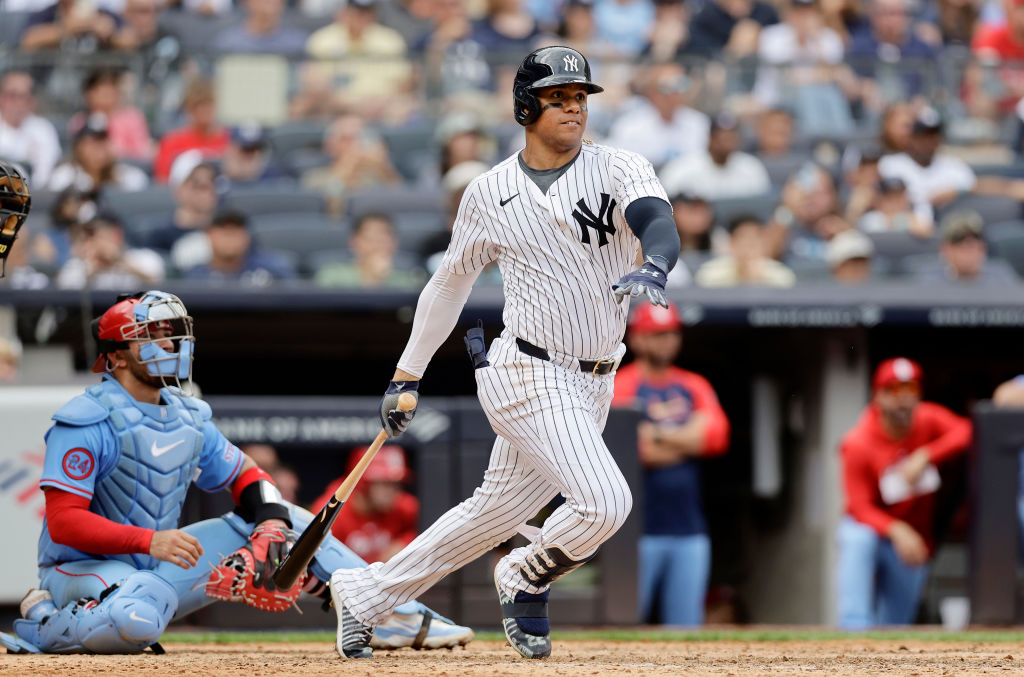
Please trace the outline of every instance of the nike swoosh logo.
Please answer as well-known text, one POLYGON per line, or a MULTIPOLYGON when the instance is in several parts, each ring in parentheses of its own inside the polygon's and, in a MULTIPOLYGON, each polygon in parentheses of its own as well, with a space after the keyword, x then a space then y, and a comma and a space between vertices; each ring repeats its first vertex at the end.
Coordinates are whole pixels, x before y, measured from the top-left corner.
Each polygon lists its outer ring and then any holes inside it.
POLYGON ((154 622, 148 619, 143 618, 137 615, 133 609, 128 617, 132 620, 137 621, 149 624, 154 624, 154 622))
POLYGON ((501 207, 502 207, 506 206, 509 202, 519 195, 519 193, 516 193, 516 194, 506 199, 500 201, 499 203, 501 207))
POLYGON ((178 441, 169 445, 161 447, 157 446, 155 440, 152 444, 151 449, 151 453, 153 457, 158 457, 180 445, 184 443, 184 440, 178 440, 178 441))

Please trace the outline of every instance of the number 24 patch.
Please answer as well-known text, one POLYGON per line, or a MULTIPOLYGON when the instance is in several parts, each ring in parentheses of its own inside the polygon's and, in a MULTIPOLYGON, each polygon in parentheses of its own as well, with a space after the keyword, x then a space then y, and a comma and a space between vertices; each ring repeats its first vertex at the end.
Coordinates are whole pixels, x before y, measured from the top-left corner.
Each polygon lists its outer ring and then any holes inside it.
POLYGON ((95 463, 91 452, 83 448, 75 448, 68 451, 63 457, 62 466, 65 473, 69 478, 76 480, 81 480, 87 478, 93 471, 95 463))

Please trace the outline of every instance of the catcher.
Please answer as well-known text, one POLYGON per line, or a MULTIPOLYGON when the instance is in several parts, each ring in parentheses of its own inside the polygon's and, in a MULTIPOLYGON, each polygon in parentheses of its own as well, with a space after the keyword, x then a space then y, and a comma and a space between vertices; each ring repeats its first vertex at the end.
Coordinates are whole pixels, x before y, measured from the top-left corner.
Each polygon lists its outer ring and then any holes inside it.
POLYGON ((31 197, 27 178, 12 164, 0 159, 0 277, 4 276, 6 269, 6 261, 15 240, 30 211, 31 205, 31 197))
MULTIPOLYGON (((336 568, 366 565, 336 539, 328 538, 301 580, 290 590, 276 589, 270 576, 296 537, 293 529, 304 529, 313 515, 284 501, 268 474, 222 435, 211 421, 211 407, 181 390, 181 382, 189 380, 195 343, 190 318, 178 297, 158 290, 122 298, 92 324, 100 354, 92 370, 103 375, 102 381, 60 408, 46 437, 45 466, 40 484, 45 493, 46 516, 38 548, 40 587, 25 595, 13 635, 0 632, 0 642, 13 652, 79 653, 127 653, 161 649, 157 642, 169 622, 218 600, 238 602, 267 611, 283 611, 292 606, 303 589, 328 599, 325 582, 336 568), (229 490, 237 508, 224 516, 177 528, 181 509, 190 482, 207 492, 229 490)), ((382 648, 439 648, 468 643, 474 635, 413 601, 379 639, 382 648)))

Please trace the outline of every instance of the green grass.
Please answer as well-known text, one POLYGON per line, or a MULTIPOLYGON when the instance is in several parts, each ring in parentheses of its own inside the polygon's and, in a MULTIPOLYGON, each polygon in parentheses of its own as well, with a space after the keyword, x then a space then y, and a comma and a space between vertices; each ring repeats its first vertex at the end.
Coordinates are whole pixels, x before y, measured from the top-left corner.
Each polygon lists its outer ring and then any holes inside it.
MULTIPOLYGON (((748 629, 708 630, 620 629, 577 630, 554 633, 554 639, 565 641, 677 642, 718 641, 776 642, 785 641, 816 641, 842 639, 859 639, 930 642, 997 643, 1024 643, 1024 630, 977 630, 958 632, 946 632, 932 628, 846 633, 816 628, 802 629, 793 628, 771 629, 748 629)), ((322 631, 302 632, 289 631, 277 632, 262 631, 250 632, 184 632, 170 631, 161 638, 161 643, 214 643, 218 644, 319 642, 334 645, 335 633, 322 631)), ((477 639, 485 641, 504 640, 501 632, 477 632, 477 639)))

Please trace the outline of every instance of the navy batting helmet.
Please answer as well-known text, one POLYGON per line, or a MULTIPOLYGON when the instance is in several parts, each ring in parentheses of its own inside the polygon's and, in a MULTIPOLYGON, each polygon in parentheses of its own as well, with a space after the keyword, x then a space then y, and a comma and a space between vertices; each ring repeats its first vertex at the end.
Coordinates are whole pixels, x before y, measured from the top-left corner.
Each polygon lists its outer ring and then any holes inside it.
POLYGON ((576 84, 584 84, 589 93, 601 93, 604 89, 591 81, 591 69, 585 57, 579 52, 567 46, 549 46, 534 51, 526 57, 518 69, 513 86, 515 120, 525 127, 534 122, 541 113, 540 104, 534 93, 538 89, 555 85, 576 84))

